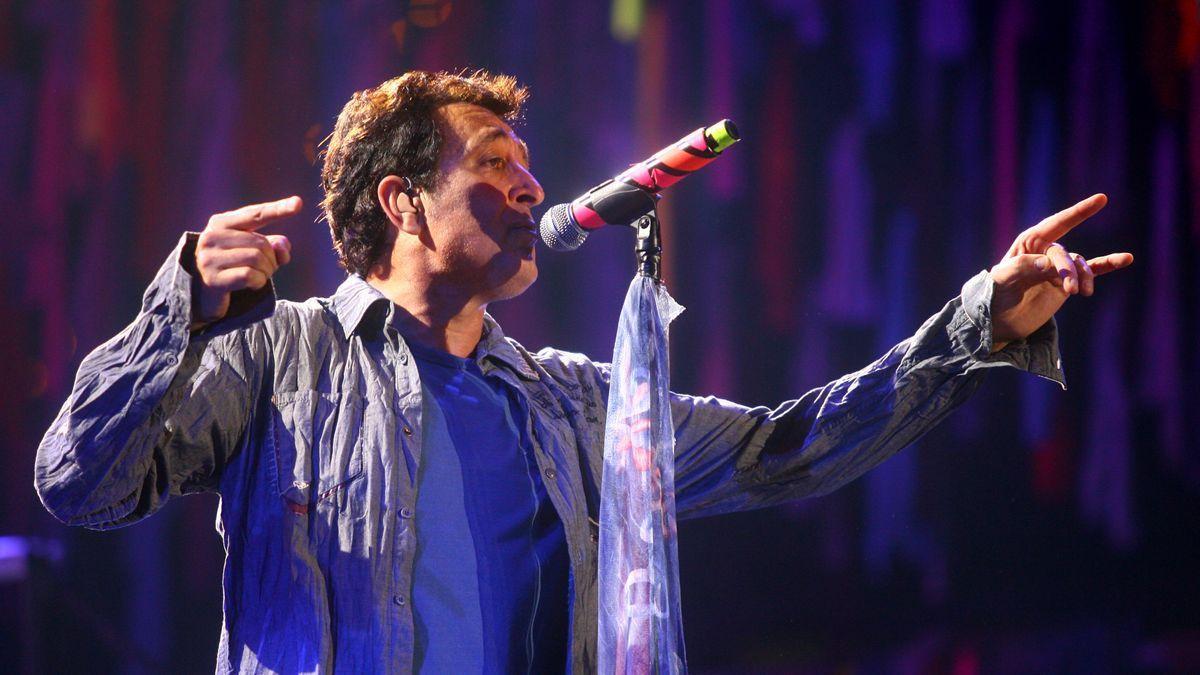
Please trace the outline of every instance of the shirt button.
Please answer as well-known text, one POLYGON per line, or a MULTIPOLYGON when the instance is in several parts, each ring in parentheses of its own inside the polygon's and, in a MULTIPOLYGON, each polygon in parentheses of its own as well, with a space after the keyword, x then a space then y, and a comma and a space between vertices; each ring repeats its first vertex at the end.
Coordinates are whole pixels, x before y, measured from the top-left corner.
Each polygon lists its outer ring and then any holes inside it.
POLYGON ((400 517, 408 519, 413 517, 413 512, 411 508, 405 506, 400 509, 399 512, 400 517))
POLYGON ((547 479, 551 480, 555 480, 557 474, 554 468, 548 468, 543 472, 547 479))
POLYGON ((167 356, 166 361, 168 365, 172 366, 176 365, 178 360, 177 355, 171 354, 167 356))
POLYGON ((406 365, 408 361, 408 355, 405 353, 401 353, 399 356, 399 361, 401 365, 406 365))
POLYGON ((402 595, 393 595, 393 602, 398 606, 404 606, 406 603, 406 598, 402 595))

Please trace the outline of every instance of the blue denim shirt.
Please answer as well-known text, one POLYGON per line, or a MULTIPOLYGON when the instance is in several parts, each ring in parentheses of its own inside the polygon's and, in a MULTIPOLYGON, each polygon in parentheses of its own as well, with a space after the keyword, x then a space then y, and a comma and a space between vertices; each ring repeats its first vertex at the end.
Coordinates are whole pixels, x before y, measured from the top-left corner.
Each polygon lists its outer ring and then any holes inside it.
MULTIPOLYGON (((412 670, 415 477, 421 460, 421 388, 411 352, 390 322, 394 306, 361 278, 350 276, 331 298, 276 303, 272 289, 237 297, 230 317, 193 336, 189 331, 195 235, 187 235, 157 274, 133 323, 84 358, 72 391, 38 448, 35 485, 45 508, 65 523, 100 529, 125 526, 153 513, 178 494, 217 490, 221 498, 217 526, 226 550, 224 605, 216 672, 404 672, 412 670)), ((713 397, 671 395, 676 439, 676 506, 680 519, 757 508, 831 491, 869 470, 922 435, 970 395, 990 367, 1014 366, 1063 383, 1054 322, 992 356, 989 311, 993 282, 983 271, 910 337, 867 366, 773 408, 747 407, 713 397)), ((477 354, 479 367, 517 387, 528 405, 526 426, 547 491, 564 524, 571 566, 571 662, 574 672, 593 672, 596 661, 597 504, 609 368, 582 355, 547 348, 533 354, 509 339, 489 316, 477 354)))

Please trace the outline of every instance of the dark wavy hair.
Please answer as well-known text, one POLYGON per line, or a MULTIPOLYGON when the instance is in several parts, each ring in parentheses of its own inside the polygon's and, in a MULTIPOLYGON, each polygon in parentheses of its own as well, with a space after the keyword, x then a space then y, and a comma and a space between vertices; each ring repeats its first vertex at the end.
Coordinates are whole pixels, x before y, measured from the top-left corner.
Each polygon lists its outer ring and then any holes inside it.
POLYGON ((378 182, 390 174, 409 178, 416 188, 436 189, 440 176, 439 161, 444 141, 443 129, 436 112, 444 105, 461 102, 479 105, 508 121, 516 121, 529 92, 512 77, 481 70, 469 73, 411 71, 366 90, 356 92, 342 110, 324 151, 321 178, 324 197, 321 205, 330 230, 339 263, 350 272, 365 276, 385 253, 387 220, 376 197, 378 182))

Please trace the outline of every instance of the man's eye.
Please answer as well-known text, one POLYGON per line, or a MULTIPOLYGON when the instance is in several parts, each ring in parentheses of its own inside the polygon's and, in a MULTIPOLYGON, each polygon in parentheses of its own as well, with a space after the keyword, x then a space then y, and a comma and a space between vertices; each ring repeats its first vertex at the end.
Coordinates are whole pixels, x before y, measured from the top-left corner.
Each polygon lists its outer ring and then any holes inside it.
POLYGON ((486 164, 491 167, 499 169, 503 169, 507 164, 506 160, 501 157, 494 157, 486 160, 486 164))

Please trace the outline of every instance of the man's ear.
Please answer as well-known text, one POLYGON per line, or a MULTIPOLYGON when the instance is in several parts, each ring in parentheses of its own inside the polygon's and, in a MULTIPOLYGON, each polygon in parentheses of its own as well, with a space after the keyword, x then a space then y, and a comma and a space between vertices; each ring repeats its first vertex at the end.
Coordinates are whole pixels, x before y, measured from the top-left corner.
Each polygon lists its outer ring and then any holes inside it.
POLYGON ((408 178, 390 175, 382 179, 377 186, 377 198, 387 219, 402 232, 414 235, 419 235, 424 226, 419 193, 408 178))

